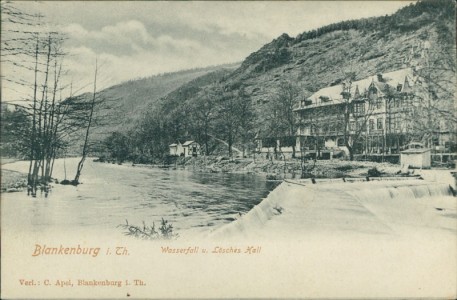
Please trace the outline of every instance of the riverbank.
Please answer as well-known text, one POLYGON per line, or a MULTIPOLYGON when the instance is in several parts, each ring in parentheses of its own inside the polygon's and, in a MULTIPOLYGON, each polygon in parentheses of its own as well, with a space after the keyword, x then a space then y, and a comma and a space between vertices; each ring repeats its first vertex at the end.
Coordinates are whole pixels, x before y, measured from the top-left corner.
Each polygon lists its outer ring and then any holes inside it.
MULTIPOLYGON (((282 179, 300 178, 302 171, 302 165, 299 159, 284 160, 271 160, 263 158, 239 158, 229 159, 226 157, 201 156, 197 157, 179 158, 173 166, 179 167, 180 166, 194 171, 218 173, 220 172, 231 173, 254 173, 263 175, 267 175, 271 178, 282 179)), ((400 166, 395 164, 357 161, 336 160, 320 160, 315 162, 311 161, 306 162, 307 176, 317 178, 365 177, 370 175, 368 170, 376 168, 379 172, 377 175, 384 176, 396 176, 400 170, 400 166)))
MULTIPOLYGON (((132 164, 134 166, 141 167, 181 168, 195 172, 220 173, 238 173, 257 174, 263 176, 271 180, 296 179, 300 178, 302 173, 302 166, 299 159, 283 160, 273 160, 262 158, 238 158, 230 159, 226 157, 218 156, 201 156, 197 157, 178 157, 174 163, 165 165, 132 164)), ((360 177, 371 176, 369 170, 376 170, 376 176, 397 176, 400 170, 400 166, 395 164, 364 161, 354 161, 338 160, 332 160, 310 161, 306 163, 307 173, 307 177, 311 178, 337 178, 360 177)), ((26 175, 27 174, 2 168, 1 191, 6 192, 20 191, 26 187, 26 175)), ((58 178, 60 182, 63 178, 58 178)), ((131 164, 126 162, 124 165, 131 164)))
POLYGON ((1 192, 16 192, 21 191, 27 187, 27 174, 21 172, 4 169, 2 167, 1 174, 1 192))
MULTIPOLYGON (((0 172, 0 182, 1 192, 15 192, 20 191, 27 186, 27 174, 21 172, 4 169, 5 168, 1 167, 0 172)), ((10 158, 0 157, 0 163, 3 167, 3 165, 12 163, 19 160, 14 158, 10 158)))
MULTIPOLYGON (((193 172, 214 173, 231 173, 256 174, 265 177, 270 180, 299 179, 302 174, 302 162, 298 159, 283 160, 267 159, 259 157, 251 158, 235 158, 231 159, 221 156, 200 156, 198 157, 177 157, 173 163, 152 165, 150 164, 133 164, 130 162, 126 162, 122 165, 149 168, 153 167, 172 169, 185 169, 193 172)), ((329 160, 308 161, 305 165, 307 178, 325 179, 340 178, 346 178, 387 177, 403 176, 407 174, 412 175, 422 174, 426 172, 436 174, 431 170, 402 170, 399 165, 386 162, 382 163, 366 161, 351 161, 335 159, 329 160)), ((11 171, 2 167, 1 192, 11 192, 23 190, 26 186, 26 173, 11 171)), ((99 162, 98 159, 89 158, 99 163, 113 164, 106 162, 99 162)), ((63 178, 56 177, 61 181, 63 178)))

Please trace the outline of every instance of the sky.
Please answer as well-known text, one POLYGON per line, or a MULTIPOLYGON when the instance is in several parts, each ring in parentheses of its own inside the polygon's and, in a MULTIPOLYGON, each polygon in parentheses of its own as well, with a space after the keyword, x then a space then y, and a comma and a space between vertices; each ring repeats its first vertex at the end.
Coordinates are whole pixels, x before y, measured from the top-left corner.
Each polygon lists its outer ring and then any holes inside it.
MULTIPOLYGON (((41 12, 50 26, 66 34, 67 38, 64 47, 69 55, 65 58, 66 80, 72 82, 83 91, 88 90, 94 72, 95 58, 100 62, 100 88, 105 88, 127 80, 180 70, 242 61, 250 54, 280 35, 286 33, 293 37, 303 32, 338 21, 391 14, 403 6, 409 5, 412 1, 259 1, 247 2, 171 1, 60 1, 40 2, 21 1, 13 2, 16 7, 30 13, 41 12)), ((2 87, 2 99, 25 97, 23 91, 20 97, 17 92, 2 87)), ((2 72, 3 77, 14 70, 5 68, 2 72)))

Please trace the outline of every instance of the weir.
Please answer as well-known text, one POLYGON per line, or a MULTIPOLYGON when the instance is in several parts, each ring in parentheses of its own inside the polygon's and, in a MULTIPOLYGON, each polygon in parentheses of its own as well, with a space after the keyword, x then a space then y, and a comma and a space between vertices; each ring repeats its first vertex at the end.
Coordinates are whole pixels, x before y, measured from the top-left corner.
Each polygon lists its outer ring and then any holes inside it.
POLYGON ((421 227, 451 228, 457 221, 448 215, 455 215, 457 201, 449 184, 415 179, 408 180, 392 180, 356 182, 329 181, 314 183, 300 181, 284 181, 261 202, 247 213, 233 222, 222 227, 211 233, 209 237, 245 237, 255 235, 273 235, 275 230, 277 235, 295 233, 305 235, 312 232, 326 232, 333 234, 340 231, 345 233, 351 232, 391 233, 395 231, 403 231, 404 225, 421 227), (438 215, 442 211, 444 215, 438 215))
POLYGON ((435 197, 454 196, 451 188, 447 183, 413 182, 409 181, 404 183, 394 182, 384 182, 384 184, 378 184, 378 182, 357 184, 356 186, 349 186, 346 192, 355 198, 362 201, 371 201, 393 199, 401 200, 410 199, 415 199, 429 197, 435 197))

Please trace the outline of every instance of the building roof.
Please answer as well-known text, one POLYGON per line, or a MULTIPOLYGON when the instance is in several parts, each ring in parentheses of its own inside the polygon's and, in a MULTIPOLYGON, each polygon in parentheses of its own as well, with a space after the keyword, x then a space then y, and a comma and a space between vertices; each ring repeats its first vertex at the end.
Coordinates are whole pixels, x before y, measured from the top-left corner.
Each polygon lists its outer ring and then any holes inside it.
POLYGON ((422 153, 429 152, 432 150, 428 148, 423 148, 421 149, 409 149, 402 151, 401 150, 401 154, 418 154, 422 153))
POLYGON ((171 144, 170 143, 169 147, 175 147, 178 145, 175 143, 171 144))
POLYGON ((183 143, 183 146, 188 146, 196 142, 194 141, 185 141, 187 142, 183 143))
POLYGON ((411 87, 411 83, 410 85, 408 77, 409 76, 405 77, 405 79, 404 83, 402 87, 402 92, 407 93, 411 92, 412 91, 411 87))
MULTIPOLYGON (((372 76, 351 83, 351 89, 350 91, 352 95, 362 94, 367 91, 373 83, 381 93, 387 89, 385 88, 393 88, 396 90, 398 85, 402 84, 402 93, 406 82, 405 92, 410 91, 413 81, 413 72, 411 68, 406 68, 382 74, 382 81, 379 81, 377 75, 372 76)), ((343 90, 343 84, 323 88, 306 99, 311 101, 313 106, 317 106, 342 103, 343 102, 343 98, 341 94, 343 90)))

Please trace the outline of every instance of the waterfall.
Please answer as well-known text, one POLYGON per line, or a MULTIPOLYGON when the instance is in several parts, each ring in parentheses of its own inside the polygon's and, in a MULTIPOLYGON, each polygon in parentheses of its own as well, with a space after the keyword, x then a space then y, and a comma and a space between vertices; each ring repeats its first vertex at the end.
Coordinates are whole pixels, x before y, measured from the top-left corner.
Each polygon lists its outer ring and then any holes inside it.
POLYGON ((363 184, 358 184, 356 189, 350 189, 346 192, 358 200, 371 201, 395 199, 399 201, 406 199, 414 199, 430 197, 444 197, 453 195, 452 191, 449 185, 444 183, 428 182, 413 183, 409 182, 405 185, 394 182, 390 183, 384 184, 371 184, 368 186, 363 186, 363 184))
POLYGON ((316 232, 320 230, 327 230, 335 232, 342 228, 347 228, 347 231, 358 231, 368 228, 374 232, 381 232, 384 226, 394 226, 398 229, 405 224, 409 226, 426 226, 443 222, 453 222, 451 218, 442 218, 437 221, 438 217, 435 212, 439 210, 452 214, 456 205, 452 190, 449 184, 415 179, 409 180, 391 180, 347 182, 337 181, 320 182, 316 184, 300 181, 295 182, 289 181, 284 182, 273 191, 260 203, 243 216, 229 224, 222 226, 211 233, 209 237, 247 237, 258 234, 288 233, 297 229, 297 233, 316 232))

